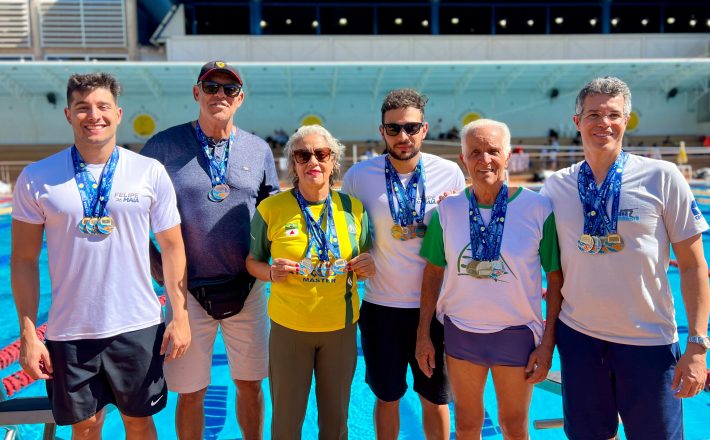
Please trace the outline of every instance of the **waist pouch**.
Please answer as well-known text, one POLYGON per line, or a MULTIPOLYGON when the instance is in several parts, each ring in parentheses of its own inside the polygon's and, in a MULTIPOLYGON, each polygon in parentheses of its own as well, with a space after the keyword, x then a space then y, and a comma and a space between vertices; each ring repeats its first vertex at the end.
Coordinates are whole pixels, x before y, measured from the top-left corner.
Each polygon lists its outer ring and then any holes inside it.
POLYGON ((247 273, 239 275, 232 280, 226 282, 198 287, 189 290, 192 295, 212 318, 219 320, 227 318, 237 314, 241 311, 256 279, 247 273))

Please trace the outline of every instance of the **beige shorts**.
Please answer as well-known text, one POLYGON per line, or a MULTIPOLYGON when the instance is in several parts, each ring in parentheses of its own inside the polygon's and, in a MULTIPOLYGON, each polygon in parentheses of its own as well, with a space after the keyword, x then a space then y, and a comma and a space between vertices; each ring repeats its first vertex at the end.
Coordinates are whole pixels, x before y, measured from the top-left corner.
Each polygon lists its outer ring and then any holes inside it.
MULTIPOLYGON (((191 294, 187 293, 187 307, 192 338, 190 346, 184 355, 180 358, 164 364, 164 373, 169 390, 180 393, 192 393, 208 387, 211 380, 211 366, 214 343, 218 328, 220 326, 226 350, 232 379, 250 381, 264 379, 268 374, 268 345, 269 323, 266 306, 267 301, 264 281, 257 280, 248 297, 241 312, 229 318, 219 321, 211 318, 191 294)), ((168 302, 167 313, 167 322, 172 319, 172 312, 168 302)))

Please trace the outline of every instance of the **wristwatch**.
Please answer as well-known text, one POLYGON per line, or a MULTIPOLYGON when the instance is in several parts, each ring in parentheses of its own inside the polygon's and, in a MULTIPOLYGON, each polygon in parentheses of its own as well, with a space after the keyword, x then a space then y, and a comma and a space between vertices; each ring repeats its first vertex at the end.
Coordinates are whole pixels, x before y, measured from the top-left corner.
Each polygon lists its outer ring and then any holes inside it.
POLYGON ((706 350, 710 349, 710 338, 707 336, 689 336, 687 340, 688 343, 693 343, 701 345, 705 350, 706 350))

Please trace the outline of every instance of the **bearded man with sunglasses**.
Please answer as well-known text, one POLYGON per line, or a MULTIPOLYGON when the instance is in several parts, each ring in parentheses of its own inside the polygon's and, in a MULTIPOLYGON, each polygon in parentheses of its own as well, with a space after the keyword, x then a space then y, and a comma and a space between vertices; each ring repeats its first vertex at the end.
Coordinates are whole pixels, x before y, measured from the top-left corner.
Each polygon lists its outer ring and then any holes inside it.
MULTIPOLYGON (((202 439, 204 427, 204 399, 210 380, 212 354, 217 328, 221 328, 232 376, 237 388, 237 417, 244 439, 259 439, 263 438, 264 406, 261 380, 268 375, 268 321, 264 283, 256 280, 247 273, 245 263, 250 243, 249 228, 257 205, 268 196, 278 192, 279 185, 271 150, 265 141, 234 125, 233 116, 244 100, 241 77, 233 67, 221 61, 212 61, 203 66, 193 87, 193 96, 200 109, 198 119, 166 130, 151 137, 141 153, 156 158, 164 164, 176 188, 187 255, 188 283, 188 311, 194 344, 181 360, 165 366, 165 374, 169 389, 179 393, 176 418, 177 433, 180 439, 202 439)), ((153 276, 160 282, 162 275, 159 252, 154 251, 151 256, 153 276)))
POLYGON ((422 406, 423 428, 427 439, 449 439, 449 412, 447 404, 452 400, 443 360, 443 326, 435 320, 431 326, 431 337, 436 349, 434 370, 430 379, 420 370, 415 355, 423 269, 427 263, 419 254, 422 238, 438 198, 446 192, 462 190, 465 186, 464 174, 455 163, 420 151, 429 126, 424 120, 424 108, 428 99, 412 89, 398 89, 389 93, 382 103, 380 132, 388 154, 355 164, 345 175, 342 190, 362 201, 374 226, 374 241, 371 253, 377 270, 376 275, 365 281, 365 296, 362 304, 360 320, 361 341, 366 364, 366 380, 376 397, 374 420, 378 439, 397 439, 399 431, 399 402, 407 388, 406 378, 407 364, 411 367, 414 381, 413 388, 419 395, 422 406))

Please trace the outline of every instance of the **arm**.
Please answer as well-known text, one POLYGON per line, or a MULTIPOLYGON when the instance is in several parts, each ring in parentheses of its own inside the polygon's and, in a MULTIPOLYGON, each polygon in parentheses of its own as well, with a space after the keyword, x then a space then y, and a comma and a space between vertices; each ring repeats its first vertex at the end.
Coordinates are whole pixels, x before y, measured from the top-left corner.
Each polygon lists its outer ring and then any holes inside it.
POLYGON ((424 271, 421 292, 420 311, 415 356, 422 372, 428 377, 432 376, 435 366, 435 350, 430 337, 431 322, 433 318, 440 291, 443 281, 445 267, 436 266, 428 261, 424 271))
MULTIPOLYGON (((681 291, 688 320, 689 335, 706 335, 708 319, 710 314, 710 286, 708 282, 708 267, 704 257, 701 233, 680 242, 672 244, 677 258, 681 282, 681 291)), ((676 365, 672 386, 673 390, 678 390, 674 396, 681 398, 694 396, 702 391, 707 377, 706 356, 706 350, 697 344, 691 343, 687 345, 686 350, 676 365)))
POLYGON ((149 243, 149 247, 150 269, 151 275, 158 285, 163 286, 165 281, 163 276, 162 257, 160 252, 151 239, 149 243))
POLYGON ((533 384, 541 382, 546 378, 551 366, 552 358, 555 345, 555 329, 561 307, 562 299, 561 289, 563 282, 563 277, 561 269, 552 272, 546 273, 547 282, 546 299, 546 322, 541 344, 530 354, 528 363, 525 371, 528 376, 527 382, 533 384))
POLYGON ((34 224, 13 220, 12 226, 11 281, 13 295, 20 325, 20 365, 27 374, 34 379, 49 379, 53 370, 48 351, 36 333, 36 323, 39 301, 39 276, 38 261, 41 250, 44 228, 44 224, 34 224))
POLYGON ((187 276, 185 251, 180 226, 177 225, 166 230, 156 233, 155 236, 162 251, 163 273, 165 284, 165 289, 169 298, 173 314, 173 318, 167 326, 163 338, 161 349, 161 354, 166 354, 166 361, 170 361, 183 355, 190 344, 191 336, 188 318, 186 301, 187 289, 187 276))

